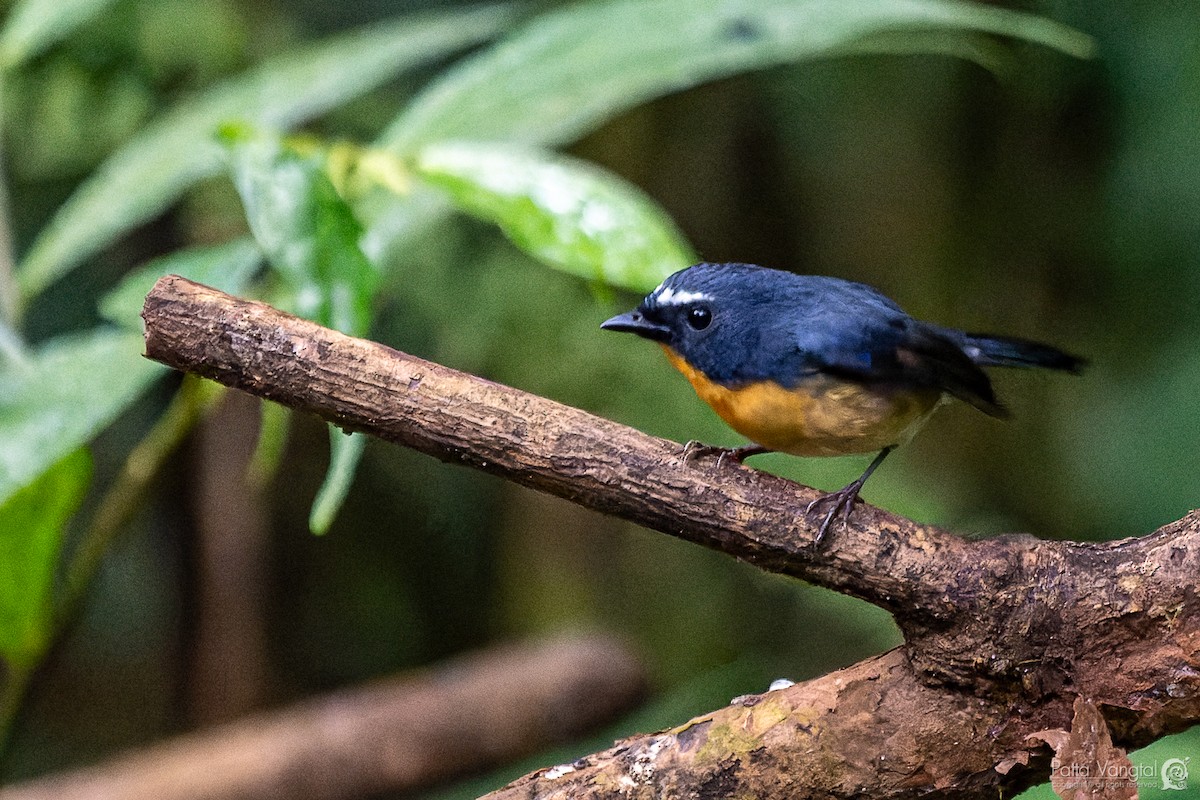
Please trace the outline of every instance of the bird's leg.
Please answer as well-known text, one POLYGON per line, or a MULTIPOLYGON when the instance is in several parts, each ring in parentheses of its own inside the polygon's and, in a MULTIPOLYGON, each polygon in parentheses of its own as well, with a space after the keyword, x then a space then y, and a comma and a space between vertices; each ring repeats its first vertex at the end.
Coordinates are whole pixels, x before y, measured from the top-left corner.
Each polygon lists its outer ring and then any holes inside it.
POLYGON ((805 514, 810 515, 815 508, 827 504, 832 506, 822 522, 814 541, 814 547, 819 547, 835 517, 841 512, 843 523, 848 524, 850 514, 864 484, 892 450, 895 446, 884 447, 858 479, 839 490, 818 497, 806 507, 805 514))
POLYGON ((685 445, 682 455, 683 461, 691 461, 704 456, 717 455, 717 465, 719 469, 726 458, 731 458, 740 464, 748 457, 765 453, 772 452, 769 448, 754 444, 735 448, 727 448, 703 444, 695 440, 691 440, 685 445))

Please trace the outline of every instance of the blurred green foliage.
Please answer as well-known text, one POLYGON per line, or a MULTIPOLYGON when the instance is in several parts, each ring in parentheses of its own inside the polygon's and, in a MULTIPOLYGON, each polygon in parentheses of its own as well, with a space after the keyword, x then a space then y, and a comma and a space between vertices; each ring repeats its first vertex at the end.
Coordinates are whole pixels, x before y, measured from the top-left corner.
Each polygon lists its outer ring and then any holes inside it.
POLYGON ((51 589, 63 542, 66 523, 79 507, 91 475, 91 459, 87 451, 80 449, 66 456, 11 496, 0 510, 0 567, 4 570, 0 585, 0 607, 4 615, 0 623, 0 651, 5 654, 15 673, 28 673, 45 654, 53 628, 54 602, 51 589))
MULTIPOLYGON (((570 3, 249 3, 238 0, 17 0, 0 28, 0 76, 6 203, 0 205, 0 539, 10 554, 0 572, 0 655, 8 666, 0 716, 12 720, 27 681, 57 637, 3 762, 7 779, 62 768, 186 726, 192 470, 185 452, 150 482, 129 481, 129 454, 158 465, 179 437, 160 435, 164 418, 185 427, 210 404, 174 397, 177 381, 138 357, 137 311, 155 276, 172 272, 276 303, 335 326, 676 439, 740 444, 649 346, 598 332, 598 323, 691 258, 749 261, 872 282, 916 315, 962 327, 1046 339, 1092 358, 1084 379, 997 375, 1016 420, 1003 426, 961 407, 944 412, 870 483, 869 501, 975 535, 1013 529, 1071 538, 1135 535, 1177 518, 1195 504, 1200 430, 1189 410, 1200 387, 1198 227, 1199 9, 1072 0, 1006 7, 935 0, 702 0, 611 0, 570 3), (89 573, 91 549, 109 547, 102 510, 140 507, 123 525, 77 617, 71 617, 63 577, 89 573)), ((352 437, 270 411, 253 475, 271 488, 274 555, 262 580, 272 598, 273 699, 285 699, 509 637, 597 625, 624 631, 646 656, 661 692, 656 702, 606 735, 667 726, 779 677, 816 675, 898 643, 890 618, 876 609, 399 449, 352 437)), ((858 474, 860 461, 768 457, 755 465, 828 488, 858 474)), ((1156 744, 1158 759, 1194 752, 1195 736, 1156 744)), ((497 785, 499 774, 450 793, 458 796, 497 785)))

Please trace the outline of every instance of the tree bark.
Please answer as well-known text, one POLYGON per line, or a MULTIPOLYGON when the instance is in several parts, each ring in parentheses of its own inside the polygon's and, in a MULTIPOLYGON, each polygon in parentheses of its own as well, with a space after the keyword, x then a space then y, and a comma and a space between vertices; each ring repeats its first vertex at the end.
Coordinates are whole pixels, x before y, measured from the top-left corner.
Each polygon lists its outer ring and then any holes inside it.
POLYGON ((680 446, 572 408, 351 337, 175 277, 166 277, 150 292, 144 311, 148 357, 320 416, 347 430, 360 430, 451 462, 462 463, 732 555, 747 562, 865 599, 890 611, 905 635, 904 647, 837 673, 721 709, 669 732, 637 737, 574 764, 536 773, 497 793, 496 797, 756 797, 993 798, 1048 779, 1049 749, 1027 736, 1049 729, 1069 729, 1075 700, 1083 696, 1103 709, 1117 744, 1136 747, 1200 721, 1200 627, 1195 577, 1200 573, 1200 516, 1194 513, 1143 538, 1101 543, 1050 542, 1019 534, 972 542, 864 505, 819 548, 812 545, 817 529, 802 512, 816 491, 726 460, 685 460, 680 446))

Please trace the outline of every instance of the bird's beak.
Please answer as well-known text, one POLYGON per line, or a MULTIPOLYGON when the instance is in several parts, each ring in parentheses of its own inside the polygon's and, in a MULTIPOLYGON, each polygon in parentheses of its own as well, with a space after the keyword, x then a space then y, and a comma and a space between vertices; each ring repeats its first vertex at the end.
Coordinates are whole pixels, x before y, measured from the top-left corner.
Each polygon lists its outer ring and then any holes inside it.
POLYGON ((664 342, 670 338, 670 330, 667 326, 649 321, 640 311, 636 310, 613 317, 600 325, 601 329, 631 333, 655 341, 664 342))

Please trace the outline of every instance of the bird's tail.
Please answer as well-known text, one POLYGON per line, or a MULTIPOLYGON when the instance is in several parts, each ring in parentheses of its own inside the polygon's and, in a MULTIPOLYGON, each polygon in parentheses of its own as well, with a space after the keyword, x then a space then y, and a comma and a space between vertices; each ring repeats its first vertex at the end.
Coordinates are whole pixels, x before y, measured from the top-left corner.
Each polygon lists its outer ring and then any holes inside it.
POLYGON ((1045 344, 1017 338, 969 333, 960 335, 963 349, 973 362, 982 366, 993 366, 1027 368, 1045 368, 1077 373, 1086 365, 1086 360, 1045 344))

